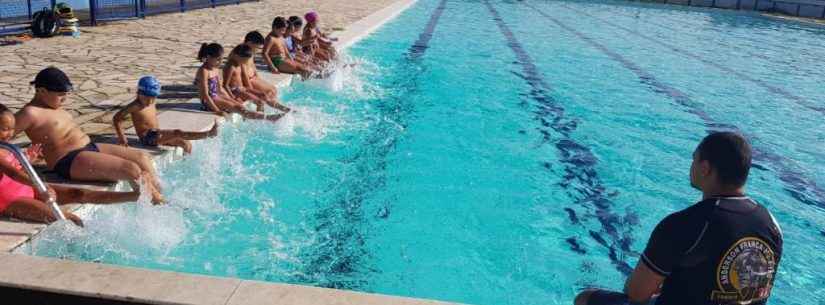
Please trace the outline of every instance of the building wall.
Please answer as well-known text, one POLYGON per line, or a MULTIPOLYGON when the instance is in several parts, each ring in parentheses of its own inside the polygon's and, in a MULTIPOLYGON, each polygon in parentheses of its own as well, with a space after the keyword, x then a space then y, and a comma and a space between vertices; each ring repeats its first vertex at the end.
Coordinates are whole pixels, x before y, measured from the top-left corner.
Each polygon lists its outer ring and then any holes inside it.
POLYGON ((652 1, 671 4, 684 5, 703 7, 711 7, 728 9, 751 10, 782 13, 787 15, 814 18, 825 19, 825 0, 654 0, 652 1))

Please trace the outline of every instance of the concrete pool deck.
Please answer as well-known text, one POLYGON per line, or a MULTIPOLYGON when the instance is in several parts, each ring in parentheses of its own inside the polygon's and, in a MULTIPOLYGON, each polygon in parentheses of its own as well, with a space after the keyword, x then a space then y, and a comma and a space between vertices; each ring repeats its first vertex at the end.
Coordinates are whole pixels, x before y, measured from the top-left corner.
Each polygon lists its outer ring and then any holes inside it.
MULTIPOLYGON (((10 252, 19 249, 44 229, 47 225, 8 221, 0 221, 0 289, 8 296, 44 300, 57 300, 83 302, 104 300, 119 304, 337 304, 449 304, 441 302, 296 285, 282 284, 154 270, 32 256, 10 252)), ((184 99, 176 104, 171 103, 167 106, 159 105, 161 112, 159 118, 162 128, 178 128, 188 130, 208 130, 215 120, 226 120, 206 112, 192 110, 190 106, 198 102, 193 99, 184 99)), ((340 39, 336 44, 339 49, 344 49, 364 37, 414 4, 417 0, 399 0, 349 25, 347 29, 334 35, 340 39)), ((170 162, 179 157, 180 151, 165 148, 146 151, 151 153, 157 163, 170 162)), ((261 72, 262 78, 282 88, 290 85, 292 77, 261 72)), ((93 185, 84 184, 75 186, 100 189, 115 189, 115 184, 93 185)), ((125 93, 119 103, 112 103, 113 108, 129 101, 134 93, 125 93)), ((102 111, 96 111, 98 118, 108 116, 102 111)), ((91 207, 76 205, 75 210, 91 207)), ((29 304, 24 300, 19 304, 29 304)), ((228 117, 232 120, 238 117, 228 117)))

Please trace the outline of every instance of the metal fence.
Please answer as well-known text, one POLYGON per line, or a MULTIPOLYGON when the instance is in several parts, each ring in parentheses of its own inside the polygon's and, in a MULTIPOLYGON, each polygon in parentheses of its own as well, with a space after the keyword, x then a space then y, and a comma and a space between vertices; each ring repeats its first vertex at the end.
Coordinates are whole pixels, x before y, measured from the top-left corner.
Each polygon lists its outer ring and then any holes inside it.
POLYGON ((43 9, 44 7, 51 8, 54 4, 54 0, 0 0, 0 26, 3 26, 22 23, 30 21, 33 14, 38 11, 43 9))
MULTIPOLYGON (((184 12, 188 10, 232 4, 239 4, 245 2, 254 2, 260 0, 88 0, 88 7, 76 7, 75 11, 80 19, 94 25, 101 21, 134 18, 140 18, 150 15, 173 12, 184 12)), ((0 0, 0 33, 7 30, 30 22, 33 14, 45 8, 49 9, 54 7, 61 0, 0 0)))
POLYGON ((141 18, 150 15, 173 12, 184 12, 188 10, 231 4, 239 4, 245 2, 254 2, 260 0, 89 0, 90 14, 90 21, 92 25, 96 25, 98 21, 123 19, 128 18, 141 18))

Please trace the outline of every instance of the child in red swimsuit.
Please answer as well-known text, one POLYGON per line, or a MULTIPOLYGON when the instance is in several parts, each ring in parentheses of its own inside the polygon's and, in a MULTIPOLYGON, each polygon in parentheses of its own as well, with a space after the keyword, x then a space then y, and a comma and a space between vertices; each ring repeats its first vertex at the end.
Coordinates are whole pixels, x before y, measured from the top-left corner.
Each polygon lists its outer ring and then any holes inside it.
MULTIPOLYGON (((0 215, 25 220, 48 223, 55 221, 56 219, 50 207, 45 203, 47 194, 38 194, 33 187, 33 183, 23 170, 21 165, 11 152, 0 148, 0 215)), ((58 186, 54 185, 48 185, 49 195, 54 196, 59 204, 78 203, 111 203, 136 201, 139 196, 139 192, 104 192, 58 186)), ((7 142, 13 137, 15 128, 15 119, 13 113, 0 103, 0 141, 7 142)), ((81 226, 82 222, 79 217, 68 211, 63 211, 66 218, 81 226)), ((27 157, 31 160, 39 157, 38 147, 32 147, 26 151, 27 157)))

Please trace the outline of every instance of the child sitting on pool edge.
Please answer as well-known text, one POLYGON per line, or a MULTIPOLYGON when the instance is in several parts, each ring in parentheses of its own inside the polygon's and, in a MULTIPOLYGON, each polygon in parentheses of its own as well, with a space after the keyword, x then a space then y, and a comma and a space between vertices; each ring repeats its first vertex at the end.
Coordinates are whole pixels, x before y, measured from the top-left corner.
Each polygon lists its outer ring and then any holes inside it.
POLYGON ((151 76, 145 76, 139 80, 136 99, 125 107, 116 113, 113 119, 113 123, 120 144, 128 147, 128 142, 122 128, 121 123, 125 120, 127 115, 131 115, 135 130, 142 145, 150 147, 156 147, 160 145, 165 145, 181 147, 186 154, 191 154, 191 145, 190 140, 198 140, 210 137, 216 137, 218 130, 218 125, 216 121, 211 130, 206 132, 186 132, 179 130, 163 130, 159 128, 156 105, 156 97, 160 95, 161 85, 155 77, 151 76))
POLYGON ((262 34, 257 31, 253 31, 246 34, 243 44, 251 48, 253 56, 245 67, 243 67, 248 79, 253 92, 257 95, 261 96, 267 100, 271 100, 277 103, 278 97, 278 92, 276 87, 269 84, 258 77, 257 69, 254 58, 254 54, 263 48, 265 40, 262 34))
POLYGON ((139 181, 145 181, 145 189, 151 194, 153 203, 161 204, 163 199, 154 166, 148 155, 142 152, 116 145, 92 142, 90 138, 73 120, 72 115, 62 108, 69 93, 73 88, 67 75, 53 66, 39 72, 32 83, 35 87, 35 94, 32 100, 15 114, 15 135, 24 131, 33 144, 42 144, 46 162, 49 168, 65 179, 84 181, 93 181, 116 182, 122 180, 128 181, 136 191, 139 187, 139 181))
MULTIPOLYGON (((117 192, 95 191, 47 184, 48 194, 41 194, 35 190, 34 183, 27 173, 23 171, 22 166, 13 153, 4 149, 0 149, 0 215, 25 220, 49 223, 57 220, 51 209, 46 203, 48 195, 53 197, 59 204, 80 203, 108 203, 131 202, 138 201, 139 191, 125 192, 117 192)), ((0 141, 8 142, 12 139, 15 129, 15 118, 12 112, 0 103, 0 141)), ((28 158, 32 163, 40 157, 39 145, 34 145, 25 151, 28 158)), ((82 222, 79 217, 68 211, 64 210, 63 212, 67 219, 82 227, 82 222)))
POLYGON ((272 30, 266 39, 262 54, 267 65, 271 73, 280 73, 299 74, 305 79, 309 77, 311 72, 306 66, 290 58, 289 53, 284 38, 286 34, 287 27, 286 18, 278 16, 274 19, 272 25, 272 30))
POLYGON ((207 111, 211 111, 222 117, 226 112, 237 113, 248 119, 268 120, 274 122, 281 118, 284 114, 268 115, 260 112, 250 111, 245 108, 242 101, 238 100, 224 89, 221 74, 218 69, 223 58, 224 49, 220 44, 214 43, 208 44, 204 43, 198 53, 198 59, 203 62, 202 66, 199 68, 195 77, 195 84, 198 88, 200 98, 203 110, 207 111))
POLYGON ((232 93, 236 98, 253 101, 257 107, 257 111, 264 112, 264 103, 283 112, 289 112, 290 109, 277 102, 276 99, 264 93, 254 89, 249 78, 249 67, 252 61, 253 52, 251 48, 244 44, 240 44, 231 51, 228 59, 223 69, 224 86, 226 90, 232 93))
POLYGON ((306 50, 310 50, 315 57, 322 61, 331 61, 337 57, 337 53, 332 43, 338 39, 334 38, 330 38, 325 34, 320 31, 319 20, 319 16, 316 12, 312 11, 305 14, 304 18, 306 21, 303 31, 303 36, 302 40, 306 50))

